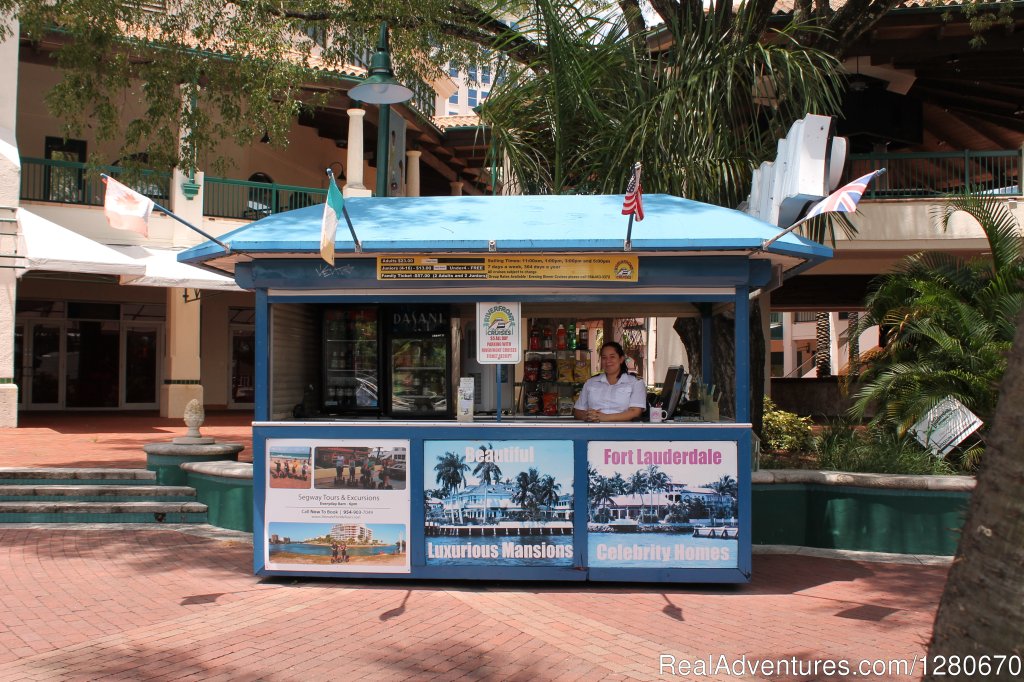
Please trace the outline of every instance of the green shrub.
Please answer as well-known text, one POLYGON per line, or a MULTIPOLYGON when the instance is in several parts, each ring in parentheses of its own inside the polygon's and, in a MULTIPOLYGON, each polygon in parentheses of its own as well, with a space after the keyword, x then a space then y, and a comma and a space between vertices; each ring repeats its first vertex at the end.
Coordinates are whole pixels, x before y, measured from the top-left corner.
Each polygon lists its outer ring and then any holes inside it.
POLYGON ((798 452, 805 451, 811 448, 812 440, 811 419, 807 417, 801 417, 795 414, 778 409, 770 398, 764 397, 764 407, 763 424, 761 438, 763 449, 768 450, 790 452, 798 452))
POLYGON ((926 450, 911 436, 898 434, 890 430, 879 428, 857 428, 848 423, 840 421, 829 425, 813 440, 821 469, 850 472, 931 475, 943 475, 956 473, 948 462, 926 450))

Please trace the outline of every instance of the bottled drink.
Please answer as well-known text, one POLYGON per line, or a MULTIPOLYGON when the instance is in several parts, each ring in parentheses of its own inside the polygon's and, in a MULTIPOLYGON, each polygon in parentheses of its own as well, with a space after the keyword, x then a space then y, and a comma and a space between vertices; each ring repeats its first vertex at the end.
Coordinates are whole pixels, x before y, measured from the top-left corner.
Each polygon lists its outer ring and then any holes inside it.
POLYGON ((563 325, 559 324, 556 331, 556 348, 559 350, 565 350, 567 347, 566 335, 566 331, 563 325))
POLYGON ((547 326, 544 330, 543 339, 543 346, 544 350, 553 350, 554 346, 551 328, 547 326))
POLYGON ((581 350, 588 350, 588 331, 586 327, 581 324, 578 331, 577 348, 581 350))
POLYGON ((529 338, 529 350, 540 350, 541 346, 541 336, 535 321, 531 328, 529 338))
POLYGON ((569 322, 567 330, 567 339, 568 349, 573 350, 577 349, 577 342, 576 331, 574 322, 569 322))

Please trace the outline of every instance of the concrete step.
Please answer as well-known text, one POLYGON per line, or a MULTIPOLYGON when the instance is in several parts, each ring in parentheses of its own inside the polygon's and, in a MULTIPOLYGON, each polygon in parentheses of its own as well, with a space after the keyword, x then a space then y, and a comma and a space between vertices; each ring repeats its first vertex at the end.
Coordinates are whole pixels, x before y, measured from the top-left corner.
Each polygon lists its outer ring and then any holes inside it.
POLYGON ((111 468, 81 468, 63 467, 59 468, 39 467, 0 467, 0 484, 8 483, 27 484, 68 484, 72 485, 83 484, 130 485, 156 483, 156 473, 145 469, 111 468))
POLYGON ((0 502, 0 523, 73 523, 96 522, 125 523, 207 523, 207 505, 196 502, 160 502, 148 501, 126 502, 98 502, 12 501, 0 502))
POLYGON ((194 501, 197 493, 193 488, 185 486, 131 485, 93 485, 89 484, 75 485, 60 484, 54 485, 24 484, 6 485, 0 484, 0 501, 95 501, 99 502, 150 501, 168 502, 179 501, 194 501))

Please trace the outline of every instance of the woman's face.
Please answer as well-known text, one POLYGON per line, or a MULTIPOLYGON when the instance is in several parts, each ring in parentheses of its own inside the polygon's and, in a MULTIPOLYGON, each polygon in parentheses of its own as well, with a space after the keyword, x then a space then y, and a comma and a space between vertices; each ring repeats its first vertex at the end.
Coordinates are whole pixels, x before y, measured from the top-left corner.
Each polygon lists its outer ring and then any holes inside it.
POLYGON ((602 370, 607 374, 615 375, 619 373, 623 359, 623 356, 618 353, 614 348, 609 346, 602 349, 600 357, 602 370))

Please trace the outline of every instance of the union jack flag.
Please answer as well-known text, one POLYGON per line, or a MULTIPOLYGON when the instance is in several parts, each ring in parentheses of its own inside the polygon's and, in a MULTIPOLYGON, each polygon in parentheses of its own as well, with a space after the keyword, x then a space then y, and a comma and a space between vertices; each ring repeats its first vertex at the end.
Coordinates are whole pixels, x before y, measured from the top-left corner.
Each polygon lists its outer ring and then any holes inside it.
POLYGON ((876 177, 885 173, 886 169, 882 168, 867 174, 855 180, 840 188, 813 206, 800 222, 806 221, 818 215, 829 212, 855 212, 859 201, 865 193, 870 182, 876 177))
POLYGON ((637 221, 642 221, 644 217, 642 198, 642 188, 640 180, 641 172, 641 162, 636 162, 634 166, 632 175, 627 187, 627 193, 626 193, 622 210, 622 215, 635 215, 637 221))

